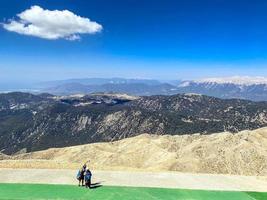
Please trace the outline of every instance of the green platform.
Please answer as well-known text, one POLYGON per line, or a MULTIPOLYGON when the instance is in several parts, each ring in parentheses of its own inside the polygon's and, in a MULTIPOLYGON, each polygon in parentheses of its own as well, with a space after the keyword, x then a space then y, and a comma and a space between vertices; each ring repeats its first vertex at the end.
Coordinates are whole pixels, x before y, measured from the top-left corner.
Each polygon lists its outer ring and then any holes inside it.
POLYGON ((174 189, 152 188, 119 187, 104 186, 89 190, 81 187, 68 185, 57 185, 35 184, 0 184, 0 199, 19 200, 43 200, 47 199, 68 200, 72 199, 91 200, 138 200, 159 200, 163 199, 170 200, 267 200, 267 193, 241 192, 232 192, 212 191, 194 190, 174 189))

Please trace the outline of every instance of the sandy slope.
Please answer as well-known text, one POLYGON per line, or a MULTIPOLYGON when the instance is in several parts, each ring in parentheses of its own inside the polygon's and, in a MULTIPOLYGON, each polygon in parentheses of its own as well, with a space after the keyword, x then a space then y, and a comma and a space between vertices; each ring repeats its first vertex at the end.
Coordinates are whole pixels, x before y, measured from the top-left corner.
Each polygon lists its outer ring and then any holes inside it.
POLYGON ((10 157, 2 153, 0 153, 0 160, 7 159, 11 158, 10 157))
POLYGON ((156 136, 145 134, 132 138, 110 143, 100 143, 53 149, 14 156, 13 161, 7 159, 0 161, 0 168, 10 167, 29 168, 78 168, 83 161, 91 159, 91 168, 101 170, 128 170, 161 171, 168 171, 170 170, 182 172, 213 173, 217 173, 247 175, 256 175, 267 176, 267 127, 252 131, 243 131, 237 134, 223 133, 207 135, 163 136, 156 136))

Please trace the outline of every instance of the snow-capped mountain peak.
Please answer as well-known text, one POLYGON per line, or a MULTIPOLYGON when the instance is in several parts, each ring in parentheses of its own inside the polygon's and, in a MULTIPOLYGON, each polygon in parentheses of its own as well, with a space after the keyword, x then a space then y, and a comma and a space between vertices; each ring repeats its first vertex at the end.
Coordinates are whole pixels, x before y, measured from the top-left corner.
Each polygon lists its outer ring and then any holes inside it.
POLYGON ((197 80, 185 81, 181 82, 178 86, 178 91, 181 93, 195 93, 222 98, 227 98, 229 99, 234 98, 243 99, 247 99, 255 101, 267 101, 267 77, 262 77, 256 76, 258 77, 242 76, 232 76, 234 77, 212 78, 208 78, 197 80))
POLYGON ((267 84, 267 78, 265 77, 258 76, 254 77, 246 76, 233 76, 231 77, 212 78, 207 78, 193 81, 196 83, 209 83, 224 84, 228 84, 245 85, 247 86, 252 85, 256 85, 267 84))

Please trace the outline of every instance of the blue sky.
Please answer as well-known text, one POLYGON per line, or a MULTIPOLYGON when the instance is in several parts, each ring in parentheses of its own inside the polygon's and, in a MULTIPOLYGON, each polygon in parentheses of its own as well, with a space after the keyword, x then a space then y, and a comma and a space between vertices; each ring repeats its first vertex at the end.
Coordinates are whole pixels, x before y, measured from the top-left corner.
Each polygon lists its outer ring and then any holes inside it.
POLYGON ((229 76, 236 75, 267 76, 267 1, 263 0, 156 0, 115 0, 111 1, 105 0, 92 0, 88 1, 80 0, 42 0, 37 1, 31 0, 24 1, 18 0, 1 0, 0 5, 0 20, 2 24, 0 28, 0 83, 12 81, 39 81, 85 77, 113 77, 169 79, 194 79, 208 77, 229 76), (65 38, 47 39, 29 35, 20 34, 3 28, 3 24, 8 24, 12 20, 19 20, 16 15, 35 5, 51 11, 58 10, 68 10, 74 14, 91 20, 102 26, 101 30, 93 34, 80 34, 78 40, 72 41, 65 38))

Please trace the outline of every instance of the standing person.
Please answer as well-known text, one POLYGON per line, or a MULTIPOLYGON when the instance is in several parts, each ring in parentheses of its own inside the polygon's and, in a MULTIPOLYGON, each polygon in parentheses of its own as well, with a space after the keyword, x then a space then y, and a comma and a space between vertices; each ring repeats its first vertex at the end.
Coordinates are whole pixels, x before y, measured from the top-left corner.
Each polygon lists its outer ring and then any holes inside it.
POLYGON ((90 170, 88 168, 85 173, 85 177, 84 175, 85 180, 85 184, 86 188, 91 188, 91 180, 92 174, 90 170))
POLYGON ((86 170, 87 166, 87 162, 88 163, 91 161, 89 160, 86 162, 85 162, 81 169, 78 171, 77 175, 77 179, 79 182, 78 186, 80 186, 81 182, 83 187, 84 185, 84 177, 86 170))
POLYGON ((77 175, 77 179, 79 182, 78 186, 81 186, 81 182, 83 187, 84 185, 84 176, 86 167, 85 169, 84 166, 78 171, 77 175))

